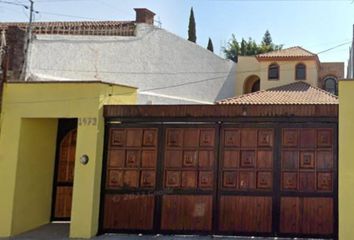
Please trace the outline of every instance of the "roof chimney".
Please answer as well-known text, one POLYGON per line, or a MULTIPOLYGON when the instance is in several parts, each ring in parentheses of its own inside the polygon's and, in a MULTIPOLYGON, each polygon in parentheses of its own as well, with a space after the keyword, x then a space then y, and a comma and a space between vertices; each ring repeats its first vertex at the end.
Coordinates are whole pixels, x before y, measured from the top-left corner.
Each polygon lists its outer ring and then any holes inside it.
POLYGON ((154 23, 154 17, 155 13, 154 13, 148 9, 144 8, 136 8, 134 9, 136 12, 136 23, 144 23, 153 25, 154 23))

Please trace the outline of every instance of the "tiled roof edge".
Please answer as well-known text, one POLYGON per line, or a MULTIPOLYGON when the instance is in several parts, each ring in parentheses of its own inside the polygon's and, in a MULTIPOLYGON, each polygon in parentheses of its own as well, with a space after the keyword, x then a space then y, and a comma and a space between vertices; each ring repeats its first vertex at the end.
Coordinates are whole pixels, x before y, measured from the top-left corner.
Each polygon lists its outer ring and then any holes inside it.
POLYGON ((312 57, 310 56, 305 55, 293 56, 269 56, 271 53, 280 52, 287 50, 298 48, 299 48, 304 51, 308 53, 314 57, 318 55, 310 51, 299 46, 294 46, 292 47, 291 47, 279 50, 275 50, 270 52, 254 55, 258 58, 277 58, 275 57, 284 58, 301 57, 312 57))
POLYGON ((246 105, 312 105, 328 105, 339 104, 330 102, 326 103, 322 103, 320 102, 316 103, 310 102, 312 103, 295 103, 297 102, 291 103, 261 103, 253 102, 243 103, 231 102, 234 100, 240 100, 251 96, 256 95, 269 91, 277 91, 281 92, 282 91, 287 91, 281 89, 292 85, 298 85, 300 84, 308 86, 313 89, 329 96, 333 98, 337 101, 338 101, 338 96, 332 94, 318 87, 313 86, 310 84, 305 82, 299 81, 300 82, 296 82, 280 86, 267 89, 251 93, 241 95, 237 97, 234 97, 225 99, 215 102, 217 104, 225 104, 246 105))

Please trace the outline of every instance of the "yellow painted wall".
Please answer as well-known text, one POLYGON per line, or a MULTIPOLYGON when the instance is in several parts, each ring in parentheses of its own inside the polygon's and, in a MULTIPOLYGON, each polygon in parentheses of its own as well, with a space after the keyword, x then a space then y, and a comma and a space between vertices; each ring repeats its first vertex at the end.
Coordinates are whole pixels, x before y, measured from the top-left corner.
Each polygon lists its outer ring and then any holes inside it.
POLYGON ((53 149, 48 148, 46 154, 40 159, 35 158, 37 151, 30 152, 30 137, 37 131, 40 123, 45 123, 41 126, 42 132, 32 137, 41 137, 47 139, 48 143, 31 139, 40 146, 51 143, 55 124, 58 118, 65 118, 94 119, 97 124, 85 124, 84 120, 78 127, 72 213, 70 236, 80 238, 89 238, 97 233, 98 227, 100 185, 102 164, 104 121, 102 112, 104 104, 136 104, 136 89, 128 87, 91 82, 93 83, 9 83, 4 86, 3 104, 1 117, 0 142, 0 190, 2 194, 0 198, 0 237, 12 236, 49 221, 48 213, 48 200, 46 196, 49 185, 45 185, 46 191, 36 195, 29 186, 37 184, 49 178, 53 179, 52 167, 54 163, 53 149), (42 207, 35 217, 28 202, 37 201, 42 207), (79 163, 79 157, 83 154, 88 154, 90 161, 85 167, 79 163), (35 168, 40 164, 47 173, 28 171, 23 177, 27 167, 35 168), (31 182, 25 183, 26 178, 31 178, 31 182), (40 161, 49 161, 43 166, 40 161), (33 221, 27 221, 22 218, 31 218, 33 221), (31 158, 24 157, 31 152, 31 158))
POLYGON ((279 80, 268 80, 268 67, 272 62, 261 62, 261 72, 260 76, 261 80, 261 89, 267 89, 284 85, 300 81, 295 79, 295 68, 296 64, 300 63, 304 63, 306 66, 306 78, 305 82, 317 87, 318 85, 318 70, 317 66, 316 61, 281 61, 276 62, 280 67, 280 73, 279 80))
POLYGON ((354 80, 343 80, 339 82, 339 134, 339 197, 338 195, 339 203, 339 239, 344 240, 353 239, 354 235, 354 210, 353 208, 354 198, 354 143, 353 139, 354 133, 354 108, 353 104, 354 80))
POLYGON ((260 64, 254 56, 239 56, 238 61, 236 69, 236 82, 235 86, 236 88, 235 90, 236 96, 242 95, 243 94, 244 84, 245 81, 249 76, 256 75, 260 78, 260 64))
POLYGON ((82 125, 78 127, 76 155, 76 159, 78 159, 84 154, 89 155, 89 163, 86 165, 77 164, 75 167, 74 191, 73 196, 72 216, 70 229, 71 237, 79 238, 83 237, 88 238, 96 234, 98 229, 99 213, 100 188, 102 168, 103 144, 104 123, 104 119, 99 116, 99 112, 97 112, 97 117, 98 121, 96 126, 86 126, 82 125), (87 212, 87 208, 92 211, 87 212), (80 178, 80 182, 76 180, 80 178), (77 189, 81 189, 78 192, 77 189), (87 216, 84 219, 83 216, 87 216))
MULTIPOLYGON (((20 132, 21 118, 9 118, 1 117, 1 125, 7 127, 1 131, 0 140, 0 190, 1 194, 0 201, 0 237, 6 237, 11 235, 12 231, 12 225, 14 200, 15 188, 16 168, 18 156, 18 152, 20 132), (12 126, 17 126, 10 129, 8 127, 12 126)), ((2 114, 3 117, 6 114, 2 114)))
POLYGON ((300 80, 295 80, 295 65, 301 62, 305 64, 307 68, 306 75, 307 77, 305 81, 313 86, 318 86, 318 67, 316 61, 312 60, 304 61, 279 61, 275 62, 280 66, 280 76, 279 80, 268 80, 268 66, 274 62, 270 61, 266 61, 258 62, 255 57, 239 57, 239 61, 237 65, 236 90, 236 96, 243 94, 243 86, 245 81, 249 76, 256 75, 260 77, 260 89, 262 90, 289 84, 294 82, 298 82, 300 80))
POLYGON ((53 180, 54 165, 57 129, 57 119, 29 119, 23 118, 21 122, 18 157, 13 214, 13 223, 12 232, 17 233, 31 229, 39 225, 47 223, 51 213, 51 204, 53 180))

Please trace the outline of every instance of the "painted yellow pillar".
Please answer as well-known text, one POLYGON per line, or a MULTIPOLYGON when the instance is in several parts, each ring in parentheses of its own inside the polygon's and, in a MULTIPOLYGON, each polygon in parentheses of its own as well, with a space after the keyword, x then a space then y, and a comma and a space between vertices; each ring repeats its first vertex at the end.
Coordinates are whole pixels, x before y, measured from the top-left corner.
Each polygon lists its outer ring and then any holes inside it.
POLYGON ((99 209, 101 174, 102 164, 103 146, 104 124, 104 120, 102 116, 95 116, 96 121, 96 125, 86 125, 82 123, 78 127, 76 154, 74 186, 70 232, 70 237, 75 238, 89 238, 97 234, 98 227, 99 209), (81 164, 79 160, 82 155, 87 154, 90 160, 87 165, 81 164))
POLYGON ((349 240, 354 238, 354 211, 353 207, 354 199, 354 126, 354 99, 353 95, 354 91, 354 80, 344 80, 339 82, 339 157, 339 197, 338 195, 339 203, 339 240, 349 240))

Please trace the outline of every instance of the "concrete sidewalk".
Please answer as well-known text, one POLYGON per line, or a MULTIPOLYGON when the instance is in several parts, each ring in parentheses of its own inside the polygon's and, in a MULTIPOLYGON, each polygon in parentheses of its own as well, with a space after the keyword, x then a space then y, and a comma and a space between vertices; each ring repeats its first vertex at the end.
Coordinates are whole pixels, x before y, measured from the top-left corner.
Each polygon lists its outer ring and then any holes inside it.
MULTIPOLYGON (((252 239, 257 240, 270 240, 274 239, 281 240, 285 240, 285 238, 271 238, 249 237, 220 236, 193 236, 189 235, 185 236, 181 235, 139 235, 117 234, 106 234, 92 238, 92 240, 151 240, 149 239, 158 240, 207 240, 211 239, 218 240, 248 240, 252 239)), ((54 223, 45 225, 37 229, 24 233, 14 237, 8 238, 0 238, 0 240, 56 240, 65 240, 69 239, 69 224, 54 223)))

